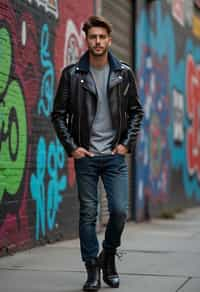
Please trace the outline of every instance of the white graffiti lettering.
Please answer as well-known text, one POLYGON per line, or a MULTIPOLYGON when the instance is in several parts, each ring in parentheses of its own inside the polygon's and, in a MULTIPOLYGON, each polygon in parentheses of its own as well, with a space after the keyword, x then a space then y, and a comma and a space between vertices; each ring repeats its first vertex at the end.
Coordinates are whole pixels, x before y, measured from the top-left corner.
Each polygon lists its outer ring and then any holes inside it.
POLYGON ((174 118, 174 122, 173 133, 174 131, 173 137, 174 141, 179 142, 183 142, 184 138, 183 120, 184 116, 184 106, 183 95, 174 89, 173 92, 173 104, 174 118))
POLYGON ((66 24, 65 42, 64 59, 64 66, 77 62, 80 56, 84 51, 85 47, 84 38, 84 33, 82 32, 79 33, 73 21, 72 20, 68 20, 66 24))
POLYGON ((24 1, 28 1, 29 4, 36 3, 38 7, 42 7, 44 8, 46 13, 48 13, 48 12, 55 16, 56 20, 59 16, 58 7, 58 0, 26 0, 24 1))

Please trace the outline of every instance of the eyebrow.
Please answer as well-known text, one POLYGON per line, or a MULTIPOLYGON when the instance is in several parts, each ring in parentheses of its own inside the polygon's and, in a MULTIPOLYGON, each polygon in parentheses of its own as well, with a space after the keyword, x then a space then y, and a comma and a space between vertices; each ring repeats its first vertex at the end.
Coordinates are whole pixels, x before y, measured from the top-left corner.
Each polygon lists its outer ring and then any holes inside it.
POLYGON ((102 34, 88 34, 89 37, 93 36, 91 37, 102 36, 109 36, 109 35, 101 33, 102 34))

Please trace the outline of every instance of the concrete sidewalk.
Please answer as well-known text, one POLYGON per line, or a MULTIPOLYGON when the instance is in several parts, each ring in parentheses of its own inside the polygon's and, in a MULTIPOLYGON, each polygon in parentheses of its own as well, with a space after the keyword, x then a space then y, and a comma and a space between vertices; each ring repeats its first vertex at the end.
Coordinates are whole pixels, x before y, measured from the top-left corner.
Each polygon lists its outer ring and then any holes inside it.
MULTIPOLYGON (((121 248, 124 254, 121 262, 117 260, 117 264, 121 277, 121 286, 115 291, 132 292, 196 292, 200 292, 200 208, 194 208, 178 214, 174 220, 153 220, 148 223, 127 223, 123 238, 123 244, 121 248)), ((81 291, 86 276, 84 267, 80 259, 79 246, 79 240, 61 242, 32 249, 24 252, 20 252, 12 256, 0 258, 0 292, 70 292, 81 291)), ((108 287, 102 282, 102 287, 100 291, 110 292, 115 290, 108 287)), ((102 240, 102 234, 100 234, 98 239, 102 240)))

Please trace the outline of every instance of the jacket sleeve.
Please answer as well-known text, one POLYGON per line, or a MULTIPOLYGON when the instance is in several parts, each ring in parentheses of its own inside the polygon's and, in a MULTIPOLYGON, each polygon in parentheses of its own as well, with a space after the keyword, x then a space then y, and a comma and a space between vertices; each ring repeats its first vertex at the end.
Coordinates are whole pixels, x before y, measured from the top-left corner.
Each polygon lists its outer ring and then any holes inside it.
POLYGON ((122 137, 124 138, 119 142, 128 148, 128 152, 132 152, 135 147, 138 133, 139 133, 141 122, 144 114, 143 109, 139 101, 138 93, 137 88, 136 82, 134 74, 130 68, 129 68, 128 72, 129 84, 129 88, 127 94, 128 101, 127 110, 127 132, 126 137, 122 137))
POLYGON ((70 78, 67 69, 64 69, 61 76, 59 83, 54 101, 53 111, 51 114, 51 120, 52 122, 57 135, 61 143, 64 147, 69 156, 71 156, 71 152, 75 150, 78 146, 75 143, 69 131, 69 115, 70 111, 69 110, 70 86, 70 78))

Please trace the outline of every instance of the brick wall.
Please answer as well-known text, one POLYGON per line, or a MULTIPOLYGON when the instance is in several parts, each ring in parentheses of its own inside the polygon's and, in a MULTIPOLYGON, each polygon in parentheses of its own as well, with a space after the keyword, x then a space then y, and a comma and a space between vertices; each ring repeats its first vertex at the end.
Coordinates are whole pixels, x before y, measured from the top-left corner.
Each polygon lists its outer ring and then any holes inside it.
POLYGON ((0 254, 15 250, 66 238, 71 238, 77 235, 78 207, 77 202, 73 160, 68 159, 56 136, 50 121, 50 114, 52 109, 54 96, 61 70, 64 66, 77 60, 85 48, 81 25, 85 18, 93 13, 93 0, 80 1, 56 0, 37 1, 33 0, 0 0, 0 7, 0 254))

